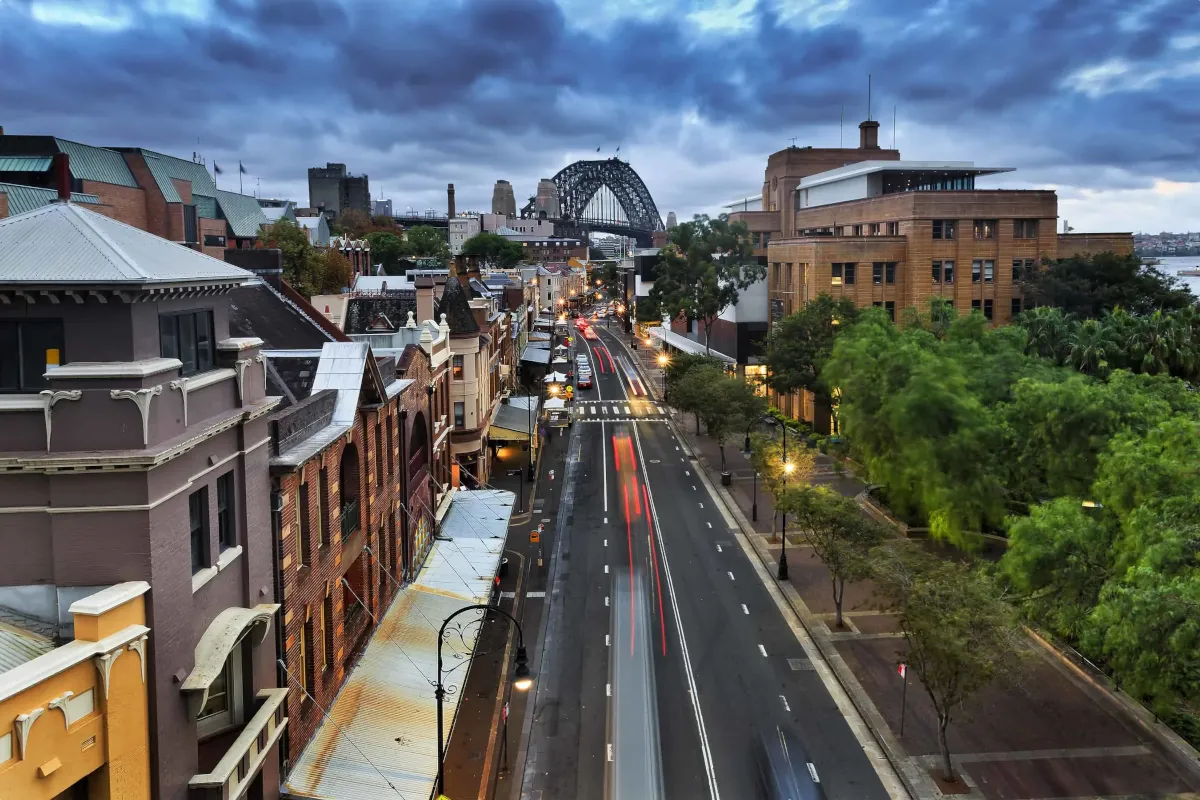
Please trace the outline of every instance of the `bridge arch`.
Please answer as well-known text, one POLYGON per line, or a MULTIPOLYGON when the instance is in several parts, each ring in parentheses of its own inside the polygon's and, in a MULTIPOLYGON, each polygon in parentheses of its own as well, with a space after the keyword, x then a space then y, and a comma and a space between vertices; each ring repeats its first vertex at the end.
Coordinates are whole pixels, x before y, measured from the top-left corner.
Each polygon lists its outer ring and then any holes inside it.
MULTIPOLYGON (((608 229, 618 233, 622 227, 648 236, 651 232, 665 230, 665 226, 654 201, 643 181, 628 163, 615 158, 603 160, 578 161, 559 171, 552 179, 557 188, 562 220, 575 222, 582 226, 602 230, 608 229), (590 219, 585 214, 589 203, 604 186, 614 195, 626 217, 625 225, 618 220, 590 219)), ((522 216, 536 216, 533 200, 522 209, 522 216)))

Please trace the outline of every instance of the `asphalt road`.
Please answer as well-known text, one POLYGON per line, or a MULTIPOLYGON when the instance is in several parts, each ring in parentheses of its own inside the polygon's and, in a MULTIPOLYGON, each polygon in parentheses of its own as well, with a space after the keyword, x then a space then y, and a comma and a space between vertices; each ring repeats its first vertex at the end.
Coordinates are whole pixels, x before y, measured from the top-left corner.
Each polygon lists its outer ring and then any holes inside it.
POLYGON ((613 335, 602 332, 600 341, 575 340, 593 363, 594 389, 579 391, 574 404, 580 416, 572 426, 566 476, 575 486, 570 508, 560 510, 562 542, 552 586, 543 668, 538 681, 521 797, 531 800, 559 798, 634 800, 722 797, 738 800, 760 796, 751 746, 758 734, 789 726, 804 745, 830 799, 886 800, 888 796, 862 749, 816 672, 806 668, 805 653, 756 573, 659 410, 650 399, 634 397, 620 367, 628 358, 613 335))

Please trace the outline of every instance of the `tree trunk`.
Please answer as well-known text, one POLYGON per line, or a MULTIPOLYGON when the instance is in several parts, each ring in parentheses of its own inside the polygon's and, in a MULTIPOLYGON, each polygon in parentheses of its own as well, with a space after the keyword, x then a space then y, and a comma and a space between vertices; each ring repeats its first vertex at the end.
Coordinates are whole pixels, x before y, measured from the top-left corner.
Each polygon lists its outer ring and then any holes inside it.
POLYGON ((706 351, 705 355, 707 356, 710 355, 711 324, 711 323, 706 317, 705 322, 705 329, 706 337, 705 341, 706 351))
POLYGON ((938 741, 942 757, 943 775, 944 779, 948 782, 956 781, 947 740, 946 736, 946 732, 949 720, 949 713, 939 713, 938 741))
POLYGON ((838 629, 843 628, 843 602, 845 583, 844 579, 839 580, 835 576, 832 580, 835 606, 835 624, 838 629))
POLYGON ((700 418, 698 413, 695 414, 696 428, 696 434, 697 436, 701 434, 700 422, 700 418))
POLYGON ((718 447, 720 452, 721 460, 721 471, 723 474, 726 470, 726 465, 724 447, 724 443, 719 443, 718 447))

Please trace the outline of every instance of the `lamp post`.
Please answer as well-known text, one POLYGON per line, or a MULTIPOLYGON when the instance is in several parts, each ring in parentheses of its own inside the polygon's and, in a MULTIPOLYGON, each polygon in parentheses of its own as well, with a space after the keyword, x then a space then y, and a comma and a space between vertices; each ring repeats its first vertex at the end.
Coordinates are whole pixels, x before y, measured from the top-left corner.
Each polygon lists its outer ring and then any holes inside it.
POLYGON ((508 619, 516 627, 518 638, 518 645, 515 662, 513 688, 523 692, 529 690, 533 683, 533 675, 528 666, 528 658, 523 642, 523 632, 520 624, 510 613, 490 604, 473 604, 460 609, 445 619, 438 632, 437 677, 435 692, 437 703, 437 726, 438 748, 437 795, 444 795, 444 761, 443 702, 447 691, 442 682, 442 646, 447 626, 458 615, 473 609, 489 612, 498 612, 508 619))
POLYGON ((664 353, 660 353, 657 360, 660 370, 662 390, 662 397, 665 403, 666 392, 665 373, 666 368, 669 363, 669 357, 664 353))
POLYGON ((757 480, 758 472, 753 463, 752 456, 752 450, 750 436, 750 428, 756 424, 759 420, 751 420, 745 431, 744 448, 747 458, 751 460, 753 476, 752 481, 752 522, 757 522, 758 515, 757 496, 757 480))
MULTIPOLYGON (((794 470, 794 465, 789 462, 787 455, 787 426, 774 417, 763 417, 762 422, 782 429, 783 486, 786 490, 787 482, 787 476, 794 470)), ((786 511, 783 511, 781 519, 781 550, 777 573, 777 579, 781 581, 788 580, 789 573, 786 552, 786 511)), ((749 438, 747 434, 747 443, 749 438)))

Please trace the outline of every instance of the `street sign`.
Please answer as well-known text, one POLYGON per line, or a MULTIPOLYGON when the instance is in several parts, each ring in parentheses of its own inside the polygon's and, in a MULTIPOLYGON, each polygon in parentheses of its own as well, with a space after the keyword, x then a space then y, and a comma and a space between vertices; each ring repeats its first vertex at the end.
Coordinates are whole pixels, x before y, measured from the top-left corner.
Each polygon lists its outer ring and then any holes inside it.
POLYGON ((519 469, 510 469, 506 470, 506 475, 510 477, 517 476, 521 475, 523 469, 517 468, 519 469))
POLYGON ((536 543, 540 542, 540 536, 541 534, 540 530, 534 530, 530 532, 530 543, 536 543))
POLYGON ((906 677, 906 664, 901 662, 898 666, 898 674, 902 677, 906 677))

